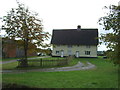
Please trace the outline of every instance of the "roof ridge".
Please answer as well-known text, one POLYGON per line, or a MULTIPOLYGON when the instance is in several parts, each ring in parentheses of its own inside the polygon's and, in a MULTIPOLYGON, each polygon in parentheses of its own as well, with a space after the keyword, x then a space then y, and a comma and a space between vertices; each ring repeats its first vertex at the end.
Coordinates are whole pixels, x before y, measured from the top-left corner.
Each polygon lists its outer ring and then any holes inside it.
MULTIPOLYGON (((80 30, 99 30, 96 28, 83 28, 80 30)), ((76 29, 52 29, 55 30, 78 30, 76 29)))

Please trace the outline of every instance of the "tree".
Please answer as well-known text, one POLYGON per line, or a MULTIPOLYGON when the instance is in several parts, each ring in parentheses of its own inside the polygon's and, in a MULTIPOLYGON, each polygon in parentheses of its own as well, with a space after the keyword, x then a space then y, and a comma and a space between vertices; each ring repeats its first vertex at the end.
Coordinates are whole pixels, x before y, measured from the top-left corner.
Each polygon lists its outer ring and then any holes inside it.
POLYGON ((34 12, 30 12, 28 8, 26 8, 24 4, 19 4, 21 3, 17 2, 18 6, 18 8, 12 8, 12 10, 8 12, 6 16, 3 17, 3 22, 4 24, 2 26, 2 30, 5 30, 7 34, 6 36, 11 39, 15 40, 16 38, 20 40, 21 40, 21 44, 23 45, 24 49, 24 57, 23 61, 21 65, 24 67, 27 67, 28 66, 27 59, 27 54, 28 48, 30 44, 28 43, 31 43, 37 46, 41 46, 44 47, 48 45, 43 43, 43 42, 49 38, 49 34, 48 32, 44 32, 43 30, 42 19, 41 21, 38 17, 37 18, 38 14, 34 12))
POLYGON ((45 49, 37 48, 37 52, 42 54, 43 53, 47 55, 51 56, 52 52, 53 51, 49 48, 45 49))
POLYGON ((104 41, 107 46, 108 49, 109 47, 109 53, 108 51, 107 56, 115 63, 113 64, 120 65, 120 6, 110 5, 109 7, 105 7, 105 9, 109 10, 106 16, 100 18, 99 20, 99 24, 104 26, 104 28, 102 29, 107 30, 112 30, 112 31, 111 33, 103 34, 101 35, 100 39, 104 41))

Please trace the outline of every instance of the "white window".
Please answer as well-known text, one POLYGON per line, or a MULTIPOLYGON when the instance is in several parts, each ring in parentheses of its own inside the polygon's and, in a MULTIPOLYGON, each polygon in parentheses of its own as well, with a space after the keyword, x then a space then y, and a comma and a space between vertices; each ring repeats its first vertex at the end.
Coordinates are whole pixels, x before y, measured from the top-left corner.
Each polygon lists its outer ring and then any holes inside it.
POLYGON ((59 54, 59 51, 56 51, 56 54, 59 54))
POLYGON ((85 55, 90 55, 92 53, 89 51, 85 51, 85 55))
POLYGON ((57 47, 60 47, 60 45, 57 45, 57 47))
POLYGON ((72 48, 72 45, 68 45, 68 48, 72 48))
POLYGON ((86 48, 90 48, 90 45, 87 45, 86 48))
POLYGON ((72 55, 72 51, 70 50, 68 50, 68 55, 72 55))

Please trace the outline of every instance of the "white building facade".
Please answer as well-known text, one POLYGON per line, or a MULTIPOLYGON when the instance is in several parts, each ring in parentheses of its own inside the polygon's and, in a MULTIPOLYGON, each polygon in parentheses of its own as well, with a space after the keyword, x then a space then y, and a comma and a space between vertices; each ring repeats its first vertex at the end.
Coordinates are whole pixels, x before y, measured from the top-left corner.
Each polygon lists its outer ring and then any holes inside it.
POLYGON ((97 57, 97 52, 98 38, 97 40, 98 34, 98 30, 96 29, 81 29, 80 25, 79 27, 78 25, 77 29, 67 29, 53 30, 53 33, 51 43, 53 45, 52 56, 57 56, 61 57, 68 56, 83 57, 97 57))
POLYGON ((97 57, 97 46, 93 45, 54 45, 52 53, 52 56, 61 56, 59 57, 68 56, 72 56, 70 55, 77 57, 97 57))

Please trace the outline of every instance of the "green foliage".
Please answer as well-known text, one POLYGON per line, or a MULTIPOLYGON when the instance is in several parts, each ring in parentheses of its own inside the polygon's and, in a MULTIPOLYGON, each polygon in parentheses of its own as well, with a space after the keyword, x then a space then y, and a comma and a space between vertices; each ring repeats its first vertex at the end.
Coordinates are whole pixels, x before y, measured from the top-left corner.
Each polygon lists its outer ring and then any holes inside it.
POLYGON ((41 21, 38 17, 37 18, 38 14, 34 12, 29 12, 31 11, 27 8, 26 8, 24 4, 19 4, 21 3, 17 2, 18 4, 18 8, 12 8, 11 11, 8 12, 6 16, 3 17, 3 22, 4 24, 2 26, 2 30, 5 30, 7 34, 6 36, 11 39, 13 39, 13 40, 17 38, 18 40, 19 38, 19 42, 17 43, 22 43, 20 44, 24 47, 24 51, 26 66, 27 64, 27 53, 29 46, 31 49, 34 48, 36 46, 38 46, 45 47, 49 45, 43 43, 46 39, 47 41, 49 37, 49 33, 48 32, 44 32, 43 30, 42 19, 41 21))
POLYGON ((46 49, 37 48, 36 51, 39 53, 43 53, 47 55, 51 56, 52 52, 52 50, 50 48, 46 49))
POLYGON ((112 32, 110 33, 105 34, 101 34, 101 35, 100 39, 104 41, 107 46, 108 49, 109 47, 109 53, 108 51, 107 56, 115 63, 113 64, 117 64, 120 65, 120 6, 118 6, 112 5, 108 7, 104 7, 108 10, 109 10, 106 16, 100 18, 99 20, 99 24, 104 26, 104 28, 102 29, 107 30, 112 30, 112 32))
POLYGON ((26 8, 24 4, 18 4, 18 8, 14 9, 12 8, 13 9, 6 14, 8 15, 3 17, 3 21, 4 25, 2 25, 2 29, 6 31, 7 32, 7 36, 10 38, 14 38, 12 39, 18 38, 22 40, 26 39, 27 37, 29 43, 30 42, 31 42, 39 46, 43 46, 44 44, 42 43, 43 41, 48 39, 49 38, 49 34, 48 32, 44 32, 43 30, 42 19, 41 21, 38 17, 37 18, 38 14, 34 12, 30 12, 28 8, 26 8))

